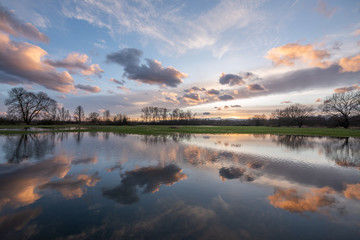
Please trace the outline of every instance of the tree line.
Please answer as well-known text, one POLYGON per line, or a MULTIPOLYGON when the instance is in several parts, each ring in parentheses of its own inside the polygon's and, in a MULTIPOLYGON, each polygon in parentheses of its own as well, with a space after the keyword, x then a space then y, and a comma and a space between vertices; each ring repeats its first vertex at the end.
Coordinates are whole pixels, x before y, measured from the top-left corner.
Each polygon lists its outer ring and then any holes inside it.
POLYGON ((86 117, 83 107, 79 105, 71 115, 69 110, 63 107, 58 105, 56 101, 43 92, 34 93, 28 91, 23 88, 14 88, 9 91, 9 95, 5 102, 7 108, 7 114, 6 121, 2 117, 1 122, 22 122, 29 124, 35 121, 41 121, 41 123, 63 123, 68 122, 100 124, 118 124, 125 125, 131 122, 134 124, 187 124, 202 125, 206 124, 215 125, 244 125, 267 126, 296 126, 300 128, 305 125, 314 126, 342 127, 347 128, 351 126, 360 126, 360 91, 352 91, 340 93, 335 93, 327 97, 320 106, 319 111, 315 111, 314 107, 301 104, 294 104, 282 109, 277 109, 271 113, 269 119, 264 115, 255 115, 247 120, 232 121, 226 120, 216 120, 196 119, 196 114, 189 110, 185 111, 177 108, 172 110, 162 107, 148 106, 141 108, 141 121, 135 121, 123 114, 117 114, 111 117, 110 110, 105 110, 101 117, 99 112, 90 112, 86 117))
POLYGON ((40 121, 40 123, 69 123, 73 122, 77 123, 81 123, 85 122, 94 124, 105 123, 111 124, 112 123, 125 125, 129 123, 130 118, 123 114, 117 114, 111 117, 110 110, 105 110, 102 117, 98 112, 90 112, 86 118, 83 107, 81 105, 77 106, 72 115, 69 110, 64 108, 63 106, 59 106, 56 101, 43 92, 34 93, 28 91, 23 88, 14 88, 9 91, 9 95, 4 104, 7 106, 7 121, 2 120, 2 122, 7 122, 11 123, 16 122, 24 122, 25 124, 29 124, 35 121, 40 121))

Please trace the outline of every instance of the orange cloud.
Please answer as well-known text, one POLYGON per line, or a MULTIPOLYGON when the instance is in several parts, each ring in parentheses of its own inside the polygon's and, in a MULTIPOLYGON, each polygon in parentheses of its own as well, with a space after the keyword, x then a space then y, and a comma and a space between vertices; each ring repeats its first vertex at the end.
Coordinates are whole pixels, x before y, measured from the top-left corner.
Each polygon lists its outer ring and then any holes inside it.
POLYGON ((341 68, 341 72, 356 72, 360 71, 360 54, 352 57, 345 57, 340 59, 339 61, 339 65, 342 69, 341 68))
POLYGON ((333 189, 329 187, 325 187, 323 188, 313 188, 310 192, 306 192, 302 194, 298 193, 297 189, 282 189, 278 188, 273 195, 269 196, 270 204, 277 208, 281 208, 290 212, 298 212, 298 213, 307 211, 314 212, 318 211, 320 207, 328 206, 332 205, 335 201, 333 197, 328 194, 336 193, 333 189))
POLYGON ((346 188, 343 193, 344 193, 344 196, 349 199, 355 199, 360 200, 360 184, 348 184, 347 183, 346 188))
POLYGON ((42 58, 47 55, 46 51, 39 47, 28 43, 11 41, 8 35, 0 32, 0 82, 13 85, 23 83, 35 83, 56 91, 67 93, 75 89, 73 85, 74 80, 68 72, 57 72, 55 68, 43 63, 42 58))
POLYGON ((298 61, 305 63, 310 66, 324 68, 329 67, 330 63, 328 62, 324 62, 323 59, 330 57, 330 53, 324 50, 319 50, 315 49, 311 44, 306 45, 302 45, 295 43, 290 43, 276 48, 270 49, 267 54, 266 58, 272 60, 275 65, 282 65, 293 66, 297 60, 298 61))

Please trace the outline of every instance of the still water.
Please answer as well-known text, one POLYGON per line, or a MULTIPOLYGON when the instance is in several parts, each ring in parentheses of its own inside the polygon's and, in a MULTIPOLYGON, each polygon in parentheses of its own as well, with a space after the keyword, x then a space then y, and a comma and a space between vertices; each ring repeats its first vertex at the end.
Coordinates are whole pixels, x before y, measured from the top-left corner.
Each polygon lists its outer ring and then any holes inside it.
POLYGON ((108 133, 41 133, 21 135, 0 136, 0 239, 360 239, 360 138, 321 138, 294 136, 256 135, 189 135, 145 136, 108 133))

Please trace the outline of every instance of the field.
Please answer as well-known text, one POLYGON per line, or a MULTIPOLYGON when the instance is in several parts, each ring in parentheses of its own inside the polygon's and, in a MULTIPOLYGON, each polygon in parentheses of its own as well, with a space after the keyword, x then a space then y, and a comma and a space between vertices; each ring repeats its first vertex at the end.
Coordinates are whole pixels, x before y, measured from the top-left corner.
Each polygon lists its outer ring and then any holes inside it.
POLYGON ((146 135, 165 134, 178 133, 201 134, 265 134, 288 135, 317 136, 348 137, 360 137, 360 129, 328 128, 305 128, 283 127, 241 126, 164 126, 150 125, 128 126, 110 126, 88 125, 55 125, 31 126, 27 129, 25 128, 30 126, 20 125, 16 125, 12 126, 0 126, 0 134, 30 133, 45 132, 111 132, 129 134, 141 134, 146 135))

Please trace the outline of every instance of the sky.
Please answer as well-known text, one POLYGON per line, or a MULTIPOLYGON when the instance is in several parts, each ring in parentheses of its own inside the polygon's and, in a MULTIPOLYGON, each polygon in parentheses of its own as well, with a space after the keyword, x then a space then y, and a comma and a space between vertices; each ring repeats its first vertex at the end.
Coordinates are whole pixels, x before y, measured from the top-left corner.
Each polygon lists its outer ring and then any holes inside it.
POLYGON ((0 5, 0 114, 6 114, 7 107, 3 104, 11 88, 21 87, 34 92, 43 91, 72 113, 78 105, 83 106, 85 113, 110 111, 112 115, 120 113, 138 119, 144 106, 152 106, 190 110, 200 118, 247 118, 257 114, 269 114, 276 109, 297 103, 311 105, 316 109, 326 97, 334 93, 360 89, 360 1, 316 0, 206 0, 191 1, 141 0, 134 1, 116 0, 68 0, 64 1, 32 0, 1 0, 0 5))

